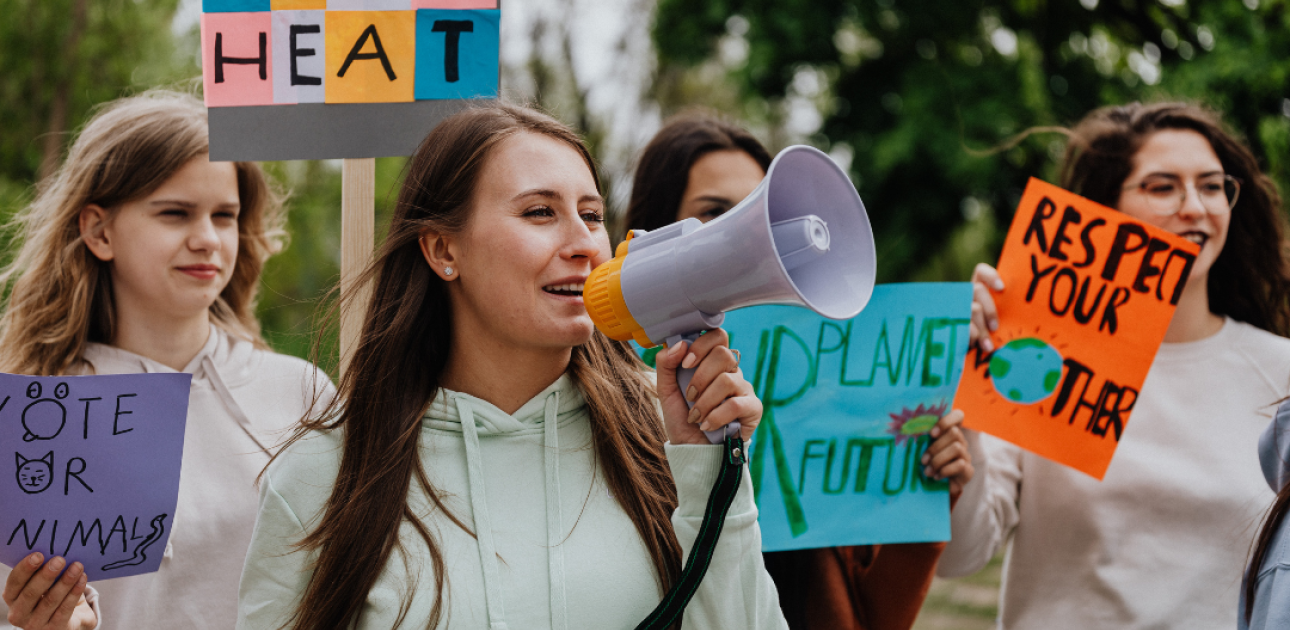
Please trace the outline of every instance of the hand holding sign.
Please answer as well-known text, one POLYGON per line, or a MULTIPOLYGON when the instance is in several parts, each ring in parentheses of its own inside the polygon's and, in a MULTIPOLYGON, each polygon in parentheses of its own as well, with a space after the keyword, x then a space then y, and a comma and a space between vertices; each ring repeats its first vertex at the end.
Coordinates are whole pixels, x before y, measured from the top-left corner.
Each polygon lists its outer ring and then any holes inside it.
POLYGON ((1151 362, 1166 332, 1198 252, 1197 244, 1033 178, 1024 193, 1001 256, 997 278, 979 272, 977 292, 1007 286, 993 298, 999 324, 992 326, 988 307, 973 313, 976 332, 986 335, 972 353, 954 405, 967 413, 968 424, 1101 479, 1120 440, 1151 362))
POLYGON ((0 374, 0 448, 13 456, 13 481, 0 481, 0 543, 0 561, 14 568, 34 550, 82 563, 89 580, 128 576, 157 570, 169 536, 178 494, 190 374, 146 374, 68 377, 32 377, 0 374))

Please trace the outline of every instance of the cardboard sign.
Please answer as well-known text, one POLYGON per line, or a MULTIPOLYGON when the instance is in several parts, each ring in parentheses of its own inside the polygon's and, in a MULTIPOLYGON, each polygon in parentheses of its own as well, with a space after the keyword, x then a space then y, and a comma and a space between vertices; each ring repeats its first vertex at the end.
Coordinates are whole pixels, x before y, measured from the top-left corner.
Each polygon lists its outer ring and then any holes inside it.
POLYGON ((11 567, 33 551, 81 562, 90 581, 157 571, 172 530, 178 495, 190 381, 190 374, 142 374, 64 377, 35 377, 0 374, 0 450, 15 471, 0 484, 0 543, 0 561, 11 567))
MULTIPOLYGON (((961 374, 967 345, 972 289, 966 282, 877 285, 868 305, 856 319, 831 321, 801 307, 761 306, 728 312, 723 327, 742 356, 742 368, 764 404, 764 414, 750 447, 750 468, 759 508, 764 551, 852 545, 949 540, 948 483, 924 477, 921 456, 930 440, 927 433, 948 409, 961 374)), ((650 349, 647 363, 658 349, 650 349)))
POLYGON ((1102 479, 1126 427, 1139 392, 1165 334, 1199 252, 1199 245, 1034 178, 1027 186, 1006 239, 998 267, 1006 291, 994 294, 999 316, 999 329, 990 335, 996 350, 986 355, 973 348, 954 406, 966 412, 965 424, 1000 437, 1037 454, 1102 479))
POLYGON ((223 160, 318 159, 409 155, 437 121, 476 100, 496 98, 498 92, 500 16, 497 0, 204 0, 201 28, 204 93, 210 115, 212 159, 223 160))

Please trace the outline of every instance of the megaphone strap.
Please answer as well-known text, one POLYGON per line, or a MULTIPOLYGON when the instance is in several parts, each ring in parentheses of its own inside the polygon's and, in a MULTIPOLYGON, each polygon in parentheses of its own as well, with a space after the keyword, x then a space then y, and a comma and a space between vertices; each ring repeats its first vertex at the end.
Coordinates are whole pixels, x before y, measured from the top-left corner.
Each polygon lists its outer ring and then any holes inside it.
POLYGON ((725 439, 723 445, 722 465, 709 497, 699 531, 680 578, 665 595, 659 605, 637 626, 635 630, 663 630, 674 626, 699 587, 709 567, 728 513, 740 485, 743 466, 746 460, 743 440, 736 435, 725 439))

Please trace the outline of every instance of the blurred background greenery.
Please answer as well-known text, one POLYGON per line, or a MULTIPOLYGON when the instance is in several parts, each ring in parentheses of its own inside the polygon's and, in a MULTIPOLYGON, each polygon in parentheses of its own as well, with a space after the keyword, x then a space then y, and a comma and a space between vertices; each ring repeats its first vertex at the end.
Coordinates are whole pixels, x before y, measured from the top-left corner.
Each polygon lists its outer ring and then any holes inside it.
MULTIPOLYGON (((1190 99, 1219 109, 1285 191, 1290 175, 1290 0, 564 0, 527 0, 504 3, 502 88, 508 99, 538 104, 583 132, 603 168, 612 214, 624 207, 635 155, 666 117, 691 107, 704 107, 743 122, 775 150, 800 141, 820 147, 850 171, 877 231, 881 281, 966 280, 975 262, 993 260, 1028 176, 1053 180, 1064 137, 1050 131, 1016 139, 1025 129, 1072 124, 1091 108, 1133 100, 1190 99)), ((158 85, 198 91, 198 0, 0 0, 0 59, 0 219, 9 217, 32 197, 41 177, 57 165, 72 134, 99 103, 158 85)), ((341 184, 339 161, 269 163, 271 174, 290 192, 291 246, 267 265, 259 309, 267 337, 282 352, 307 356, 316 303, 338 277, 341 184)), ((994 615, 990 591, 997 582, 997 565, 976 582, 938 583, 919 627, 969 627, 994 615)), ((378 159, 378 232, 392 202, 404 159, 378 159)), ((11 252, 6 233, 0 235, 0 252, 11 252)))

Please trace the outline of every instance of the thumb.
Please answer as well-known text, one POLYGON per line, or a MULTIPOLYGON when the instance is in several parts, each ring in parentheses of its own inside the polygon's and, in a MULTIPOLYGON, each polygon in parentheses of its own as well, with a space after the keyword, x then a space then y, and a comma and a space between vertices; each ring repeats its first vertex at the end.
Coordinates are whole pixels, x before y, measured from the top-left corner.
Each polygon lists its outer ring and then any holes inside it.
POLYGON ((657 387, 657 394, 660 400, 667 400, 671 395, 679 393, 679 389, 676 372, 686 354, 688 343, 681 341, 656 355, 657 387))

